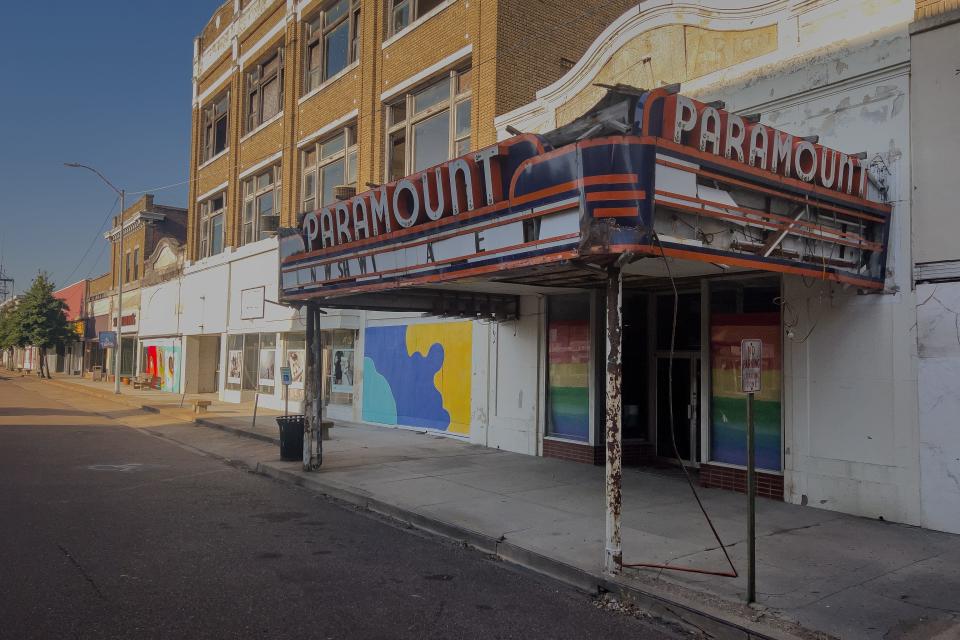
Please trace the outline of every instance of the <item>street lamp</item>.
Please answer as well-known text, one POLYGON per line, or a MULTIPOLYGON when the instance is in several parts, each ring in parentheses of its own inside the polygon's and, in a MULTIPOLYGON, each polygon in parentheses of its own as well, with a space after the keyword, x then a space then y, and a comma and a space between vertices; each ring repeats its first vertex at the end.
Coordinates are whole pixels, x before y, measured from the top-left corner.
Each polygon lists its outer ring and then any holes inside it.
POLYGON ((114 394, 120 394, 120 375, 122 320, 123 271, 122 264, 124 229, 125 191, 116 187, 101 173, 95 168, 79 163, 64 163, 65 167, 86 169, 94 173, 115 192, 118 194, 120 207, 118 266, 118 298, 116 318, 116 346, 114 350, 114 376, 115 380, 114 389, 114 394))

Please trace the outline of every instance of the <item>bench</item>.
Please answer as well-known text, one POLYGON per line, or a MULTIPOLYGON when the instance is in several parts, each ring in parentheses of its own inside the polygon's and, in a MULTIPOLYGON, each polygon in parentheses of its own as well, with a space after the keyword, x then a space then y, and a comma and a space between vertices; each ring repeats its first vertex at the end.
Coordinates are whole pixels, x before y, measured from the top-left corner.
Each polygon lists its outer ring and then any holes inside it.
POLYGON ((211 400, 206 400, 202 399, 193 401, 194 413, 205 413, 208 409, 212 402, 211 400))
POLYGON ((132 386, 136 389, 140 389, 140 390, 152 388, 153 382, 153 376, 135 376, 132 381, 132 386))
POLYGON ((326 441, 331 440, 330 429, 334 427, 334 422, 330 420, 321 420, 321 440, 326 441))

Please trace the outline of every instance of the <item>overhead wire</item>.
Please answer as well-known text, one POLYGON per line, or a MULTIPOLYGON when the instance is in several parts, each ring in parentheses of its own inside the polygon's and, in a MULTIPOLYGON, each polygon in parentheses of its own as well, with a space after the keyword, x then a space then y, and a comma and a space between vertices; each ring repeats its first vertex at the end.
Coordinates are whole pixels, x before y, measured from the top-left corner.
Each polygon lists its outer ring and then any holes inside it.
MULTIPOLYGON (((80 259, 74 268, 66 278, 64 284, 68 284, 74 275, 79 269, 96 242, 98 238, 100 238, 105 226, 110 218, 119 201, 119 197, 114 199, 114 200, 110 208, 107 212, 100 226, 80 259)), ((102 254, 103 248, 101 250, 100 256, 102 254)), ((99 257, 98 255, 97 261, 99 261, 99 257)))
POLYGON ((678 321, 679 292, 660 238, 656 230, 651 230, 658 246, 670 281, 673 294, 673 306, 668 368, 668 390, 669 422, 672 447, 675 459, 681 468, 696 502, 724 556, 731 571, 720 571, 687 567, 680 567, 666 563, 621 563, 621 567, 659 569, 734 578, 739 576, 736 568, 698 493, 688 470, 680 454, 676 439, 676 428, 674 411, 673 376, 676 336, 678 321))

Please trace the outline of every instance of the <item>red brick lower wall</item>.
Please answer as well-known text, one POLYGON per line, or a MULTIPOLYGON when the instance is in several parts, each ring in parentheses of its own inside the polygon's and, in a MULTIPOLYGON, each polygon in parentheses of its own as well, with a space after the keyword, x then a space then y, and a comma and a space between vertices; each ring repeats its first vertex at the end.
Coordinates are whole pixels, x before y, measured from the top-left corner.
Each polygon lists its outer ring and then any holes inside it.
MULTIPOLYGON (((746 493, 746 470, 744 469, 701 463, 699 471, 700 485, 709 488, 719 488, 746 493)), ((757 495, 781 501, 784 499, 784 489, 783 476, 781 475, 758 471, 756 475, 757 495)))
POLYGON ((586 443, 576 443, 543 438, 543 457, 549 457, 589 464, 599 465, 605 463, 605 456, 603 447, 599 446, 592 446, 586 443))
MULTIPOLYGON (((603 446, 592 446, 588 444, 554 440, 546 438, 543 441, 543 456, 596 465, 605 465, 605 450, 603 446)), ((623 465, 639 465, 651 459, 653 455, 653 446, 647 442, 637 442, 625 441, 622 446, 623 458, 623 465)))

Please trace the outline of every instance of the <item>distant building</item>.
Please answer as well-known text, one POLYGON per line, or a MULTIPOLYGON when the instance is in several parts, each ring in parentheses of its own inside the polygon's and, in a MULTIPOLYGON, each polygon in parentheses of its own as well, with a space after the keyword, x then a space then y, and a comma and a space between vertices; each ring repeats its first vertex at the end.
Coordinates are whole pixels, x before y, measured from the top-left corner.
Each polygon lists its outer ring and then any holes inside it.
POLYGON ((86 332, 88 372, 94 367, 110 378, 114 373, 112 349, 102 349, 97 341, 101 331, 119 331, 121 353, 120 376, 130 378, 138 373, 138 335, 140 319, 141 294, 140 290, 148 258, 165 238, 183 243, 187 235, 187 209, 156 204, 153 195, 146 194, 113 219, 113 227, 103 235, 111 244, 111 265, 109 273, 90 281, 88 296, 88 318, 92 319, 93 330, 86 332), (116 312, 118 301, 122 306, 121 328, 117 328, 116 312), (122 299, 118 299, 118 288, 122 278, 123 285, 122 299), (123 225, 123 245, 119 244, 121 220, 123 225))

